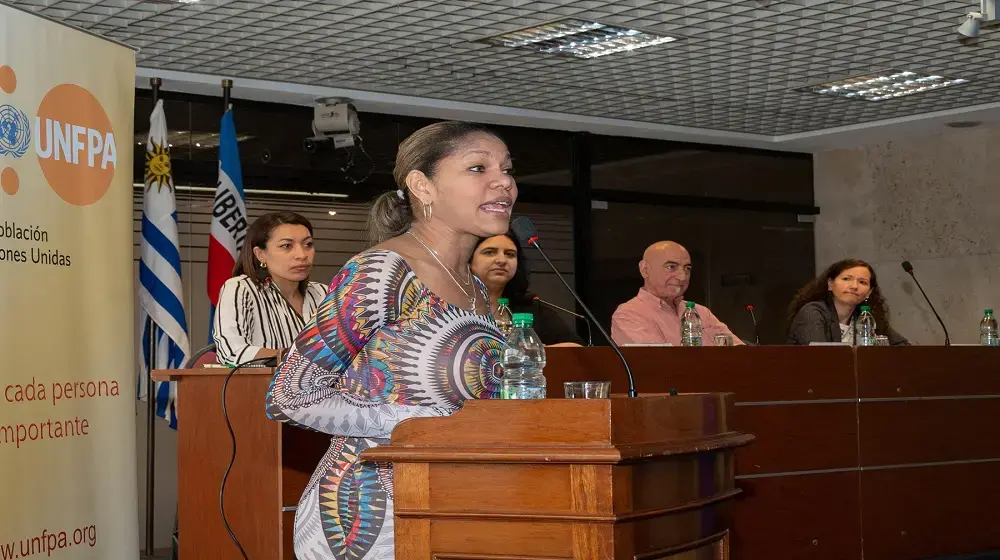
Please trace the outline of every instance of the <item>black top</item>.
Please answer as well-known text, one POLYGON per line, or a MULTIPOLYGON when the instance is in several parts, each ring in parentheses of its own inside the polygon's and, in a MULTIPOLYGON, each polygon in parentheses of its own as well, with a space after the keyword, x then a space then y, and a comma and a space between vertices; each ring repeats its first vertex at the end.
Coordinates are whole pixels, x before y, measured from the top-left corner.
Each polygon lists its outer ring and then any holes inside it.
MULTIPOLYGON (((787 343, 793 345, 807 345, 814 342, 838 343, 842 341, 841 329, 836 309, 831 301, 814 301, 806 304, 797 312, 790 326, 787 343)), ((887 334, 890 345, 911 345, 908 341, 901 335, 890 328, 887 334)))
POLYGON ((525 298, 510 302, 511 313, 531 313, 533 317, 533 329, 539 337, 543 344, 572 343, 583 345, 583 341, 574 330, 570 328, 566 321, 559 312, 548 307, 533 301, 533 295, 529 293, 525 298))

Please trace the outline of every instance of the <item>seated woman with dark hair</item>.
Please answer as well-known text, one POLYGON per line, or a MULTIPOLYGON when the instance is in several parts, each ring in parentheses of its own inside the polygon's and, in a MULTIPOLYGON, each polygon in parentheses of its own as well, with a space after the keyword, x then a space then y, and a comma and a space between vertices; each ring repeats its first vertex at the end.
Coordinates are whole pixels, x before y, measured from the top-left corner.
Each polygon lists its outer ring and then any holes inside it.
POLYGON ((512 313, 532 313, 534 317, 533 328, 545 345, 582 345, 583 342, 556 311, 538 303, 536 296, 528 291, 529 281, 529 270, 520 245, 512 235, 504 234, 482 239, 476 247, 471 260, 471 270, 486 286, 489 292, 491 312, 496 314, 499 298, 507 298, 512 313))
POLYGON ((832 264, 825 272, 800 289, 790 306, 788 344, 797 345, 807 345, 814 342, 829 343, 841 343, 857 345, 856 321, 862 305, 868 305, 876 323, 876 333, 888 337, 890 345, 910 345, 907 340, 892 329, 889 323, 889 312, 888 305, 881 293, 873 267, 864 261, 855 259, 846 259, 832 264))
POLYGON ((298 334, 312 317, 326 294, 326 286, 309 280, 315 257, 312 224, 304 217, 293 212, 281 211, 262 215, 248 229, 239 258, 234 267, 233 276, 223 284, 214 317, 213 332, 218 361, 223 364, 240 364, 250 360, 279 355, 292 344, 298 334))

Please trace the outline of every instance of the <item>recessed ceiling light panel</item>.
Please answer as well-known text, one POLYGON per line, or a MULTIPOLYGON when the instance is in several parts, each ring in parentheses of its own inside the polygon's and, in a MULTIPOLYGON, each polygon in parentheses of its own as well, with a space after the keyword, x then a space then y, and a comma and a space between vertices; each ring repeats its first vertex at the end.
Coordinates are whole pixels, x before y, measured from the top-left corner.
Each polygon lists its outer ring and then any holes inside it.
POLYGON ((676 41, 675 37, 657 35, 643 31, 577 19, 565 19, 484 39, 487 44, 517 48, 526 48, 544 53, 568 55, 588 59, 676 41))
POLYGON ((938 75, 926 75, 909 71, 888 70, 889 71, 858 76, 798 89, 802 91, 845 98, 872 101, 884 101, 966 83, 970 80, 949 78, 938 75))

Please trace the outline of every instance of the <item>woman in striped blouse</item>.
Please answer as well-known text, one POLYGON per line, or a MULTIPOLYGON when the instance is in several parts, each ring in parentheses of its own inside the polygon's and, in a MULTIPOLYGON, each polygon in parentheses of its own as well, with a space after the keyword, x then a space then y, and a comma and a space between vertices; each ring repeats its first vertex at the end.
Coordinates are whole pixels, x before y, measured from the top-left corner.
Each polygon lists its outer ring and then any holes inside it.
POLYGON ((256 358, 277 356, 291 345, 308 320, 315 314, 318 305, 327 294, 324 284, 309 281, 315 253, 311 223, 304 216, 291 212, 275 212, 262 215, 248 229, 241 255, 234 268, 233 277, 223 284, 214 318, 214 336, 218 361, 222 364, 240 364, 256 358))

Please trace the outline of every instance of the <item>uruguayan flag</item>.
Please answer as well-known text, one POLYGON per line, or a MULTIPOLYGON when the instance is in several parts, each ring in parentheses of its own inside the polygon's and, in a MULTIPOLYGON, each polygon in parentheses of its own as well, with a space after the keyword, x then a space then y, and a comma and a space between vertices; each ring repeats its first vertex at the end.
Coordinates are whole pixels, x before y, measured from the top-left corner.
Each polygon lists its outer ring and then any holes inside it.
MULTIPOLYGON (((143 370, 137 382, 139 398, 146 398, 146 380, 151 369, 169 369, 182 367, 190 353, 185 314, 182 302, 183 295, 176 209, 170 162, 166 120, 161 99, 156 105, 150 117, 150 131, 146 148, 145 187, 142 222, 141 259, 139 265, 140 339, 143 370), (151 338, 156 341, 154 357, 149 355, 151 338)), ((157 382, 155 388, 158 415, 166 419, 174 429, 177 422, 175 406, 176 390, 175 383, 157 382)))

